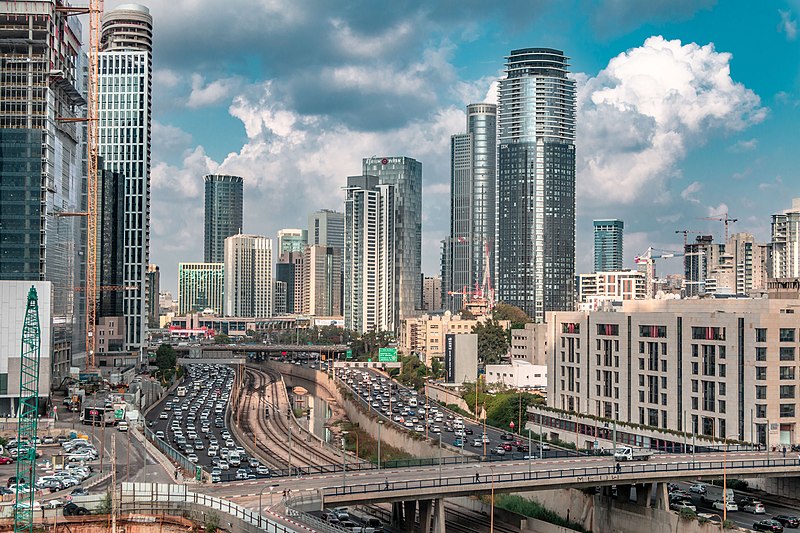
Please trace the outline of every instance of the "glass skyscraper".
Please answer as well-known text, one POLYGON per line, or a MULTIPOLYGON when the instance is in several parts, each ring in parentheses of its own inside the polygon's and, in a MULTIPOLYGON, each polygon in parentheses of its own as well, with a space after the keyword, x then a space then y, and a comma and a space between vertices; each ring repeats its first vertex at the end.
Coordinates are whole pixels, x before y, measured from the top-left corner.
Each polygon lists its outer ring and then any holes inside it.
POLYGON ((122 247, 123 279, 126 289, 121 293, 124 321, 124 350, 138 350, 146 344, 147 324, 147 269, 149 262, 150 214, 151 117, 152 61, 152 18, 147 7, 136 4, 125 4, 104 14, 102 21, 101 49, 99 64, 99 92, 100 96, 99 153, 103 157, 108 178, 118 174, 124 181, 124 239, 118 242, 122 247))
POLYGON ((225 238, 242 233, 243 217, 243 177, 228 175, 205 175, 204 180, 205 193, 204 258, 205 263, 224 263, 224 242, 225 238))
POLYGON ((497 105, 481 103, 467 106, 467 133, 451 136, 451 175, 450 238, 446 240, 443 261, 443 278, 442 296, 446 308, 454 312, 461 310, 464 303, 462 295, 449 294, 473 290, 489 280, 484 279, 484 266, 488 266, 490 276, 494 278, 493 257, 489 257, 489 266, 485 264, 485 247, 493 247, 496 225, 495 199, 496 195, 496 133, 497 105))
POLYGON ((568 77, 568 59, 562 51, 546 48, 529 48, 512 51, 506 62, 506 76, 500 80, 498 118, 499 132, 498 167, 498 223, 496 247, 497 297, 499 301, 520 307, 537 321, 544 321, 546 312, 574 309, 575 235, 575 113, 576 101, 575 82, 568 77))
POLYGON ((393 185, 395 189, 394 226, 395 224, 394 278, 395 302, 397 309, 395 327, 399 327, 402 320, 415 315, 415 311, 421 308, 421 285, 422 197, 422 164, 413 158, 405 157, 373 157, 362 160, 362 175, 378 176, 379 185, 393 185))
POLYGON ((624 221, 616 219, 593 220, 594 240, 594 272, 619 271, 623 269, 624 258, 623 257, 623 243, 624 221))

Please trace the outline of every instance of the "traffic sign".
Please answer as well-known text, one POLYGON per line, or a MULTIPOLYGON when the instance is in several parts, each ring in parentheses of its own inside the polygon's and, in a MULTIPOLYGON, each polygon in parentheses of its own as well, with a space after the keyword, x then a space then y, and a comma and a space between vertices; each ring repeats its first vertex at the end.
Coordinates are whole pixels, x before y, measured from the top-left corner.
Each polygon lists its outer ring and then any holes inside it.
POLYGON ((379 362, 397 362, 397 348, 379 348, 379 362))
POLYGON ((352 349, 348 349, 346 352, 346 359, 352 359, 353 355, 353 353, 352 349))
POLYGON ((93 410, 95 409, 89 411, 89 413, 90 415, 95 416, 99 414, 98 410, 93 410))

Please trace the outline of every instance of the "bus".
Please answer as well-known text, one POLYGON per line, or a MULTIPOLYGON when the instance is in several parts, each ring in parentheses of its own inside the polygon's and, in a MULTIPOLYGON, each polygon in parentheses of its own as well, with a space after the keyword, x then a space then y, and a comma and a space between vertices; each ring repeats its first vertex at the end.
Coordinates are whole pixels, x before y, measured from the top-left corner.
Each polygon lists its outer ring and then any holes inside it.
POLYGON ((178 397, 185 397, 187 393, 187 388, 184 386, 178 386, 177 389, 176 393, 178 397))

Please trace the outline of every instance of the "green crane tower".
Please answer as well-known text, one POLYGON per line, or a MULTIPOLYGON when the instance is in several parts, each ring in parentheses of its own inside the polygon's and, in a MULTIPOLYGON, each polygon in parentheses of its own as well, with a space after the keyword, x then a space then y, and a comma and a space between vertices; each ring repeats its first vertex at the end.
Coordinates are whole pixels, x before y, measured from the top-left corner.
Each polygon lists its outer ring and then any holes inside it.
POLYGON ((14 532, 33 532, 34 491, 37 429, 39 406, 39 392, 38 388, 40 360, 40 345, 41 341, 38 308, 38 299, 36 289, 32 286, 28 294, 26 311, 22 333, 20 387, 20 401, 18 415, 18 434, 17 438, 18 448, 16 476, 17 476, 16 499, 14 515, 14 532))

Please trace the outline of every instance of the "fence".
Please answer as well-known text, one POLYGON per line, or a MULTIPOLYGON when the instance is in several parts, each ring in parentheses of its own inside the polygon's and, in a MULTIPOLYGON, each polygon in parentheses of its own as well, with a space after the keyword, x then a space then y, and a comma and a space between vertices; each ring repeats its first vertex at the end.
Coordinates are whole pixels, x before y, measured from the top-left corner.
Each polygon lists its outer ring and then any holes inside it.
POLYGON ((145 426, 145 437, 156 445, 163 454, 176 463, 185 470, 195 475, 196 471, 199 467, 192 462, 184 455, 172 447, 164 440, 156 436, 154 432, 148 427, 145 426))
POLYGON ((226 529, 242 532, 295 533, 297 529, 276 522, 256 512, 226 500, 202 494, 187 491, 186 486, 163 484, 135 483, 122 483, 120 512, 128 512, 158 514, 170 514, 178 510, 189 515, 195 521, 209 521, 216 510, 228 517, 219 517, 221 522, 228 521, 226 529))
MULTIPOLYGON (((768 471, 795 467, 800 473, 800 462, 794 458, 789 459, 734 460, 724 461, 710 461, 645 464, 618 464, 610 466, 528 471, 503 474, 477 474, 470 476, 460 476, 408 481, 377 482, 354 485, 331 487, 322 491, 323 495, 342 495, 364 493, 484 484, 491 482, 495 484, 515 482, 573 478, 576 484, 586 482, 594 476, 608 476, 616 482, 623 482, 628 479, 619 477, 627 474, 684 473, 698 476, 705 472, 713 472, 702 477, 720 476, 719 472, 724 469, 728 471, 728 475, 735 475, 740 470, 760 468, 759 475, 767 475, 768 471)), ((638 479, 645 480, 639 475, 638 479)))
POLYGON ((301 508, 314 507, 322 507, 322 501, 319 496, 309 495, 304 495, 288 499, 283 502, 283 513, 288 517, 308 526, 315 532, 330 533, 340 533, 345 532, 350 533, 351 530, 335 524, 331 524, 321 519, 302 511, 301 508))

